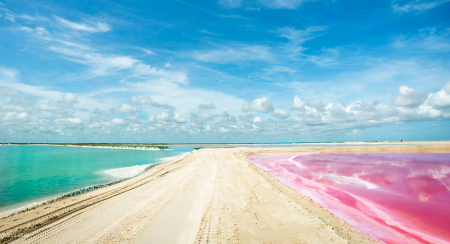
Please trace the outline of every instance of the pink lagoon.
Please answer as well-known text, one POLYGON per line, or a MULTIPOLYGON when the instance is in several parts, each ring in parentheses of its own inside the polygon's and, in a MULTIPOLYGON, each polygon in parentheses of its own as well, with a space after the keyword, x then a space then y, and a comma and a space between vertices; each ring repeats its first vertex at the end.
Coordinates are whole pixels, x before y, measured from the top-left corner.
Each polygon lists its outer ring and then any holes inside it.
POLYGON ((408 153, 326 154, 316 153, 268 154, 251 155, 250 160, 259 167, 273 175, 283 183, 302 194, 309 197, 314 201, 348 223, 348 224, 375 239, 387 243, 450 243, 450 153, 408 153))

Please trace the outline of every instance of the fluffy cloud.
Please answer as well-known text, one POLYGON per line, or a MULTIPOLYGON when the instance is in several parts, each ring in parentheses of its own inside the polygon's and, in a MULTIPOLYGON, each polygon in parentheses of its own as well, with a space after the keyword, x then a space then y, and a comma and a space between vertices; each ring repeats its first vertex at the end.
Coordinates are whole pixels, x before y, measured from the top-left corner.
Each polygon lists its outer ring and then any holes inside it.
POLYGON ((148 120, 150 122, 166 122, 185 123, 186 121, 186 119, 182 117, 179 113, 177 113, 172 110, 167 110, 169 111, 163 111, 155 115, 149 117, 148 120))
POLYGON ((394 103, 396 106, 405 107, 410 107, 417 106, 423 103, 427 98, 428 97, 424 94, 417 93, 414 89, 412 89, 407 86, 400 86, 399 91, 400 95, 395 99, 394 103))
POLYGON ((27 119, 28 118, 28 114, 25 112, 18 113, 14 112, 7 112, 3 118, 3 120, 8 121, 23 121, 27 119))
POLYGON ((252 101, 248 104, 246 104, 243 106, 241 111, 244 112, 259 112, 268 113, 274 110, 271 100, 265 97, 262 98, 256 99, 252 101))
POLYGON ((294 102, 294 107, 291 109, 296 110, 302 109, 305 104, 306 103, 299 98, 301 97, 295 96, 294 99, 293 104, 294 102))
POLYGON ((137 108, 128 104, 123 104, 123 105, 115 109, 116 112, 123 113, 135 113, 137 112, 137 108))
POLYGON ((66 104, 71 104, 77 102, 77 97, 72 93, 65 93, 63 97, 63 102, 68 103, 66 104))
POLYGON ((437 107, 449 107, 450 105, 450 81, 446 83, 443 88, 438 91, 437 93, 433 94, 430 95, 429 103, 434 106, 437 107))
POLYGON ((321 109, 325 106, 322 102, 321 100, 317 99, 309 101, 308 100, 307 105, 310 107, 317 109, 321 109))
POLYGON ((287 111, 283 109, 275 109, 273 115, 274 116, 281 119, 285 119, 289 117, 290 117, 290 113, 287 111))
POLYGON ((157 108, 172 109, 176 109, 172 106, 167 104, 163 104, 152 101, 154 100, 149 96, 133 96, 132 98, 132 102, 136 104, 143 105, 148 105, 157 108))
POLYGON ((450 90, 450 81, 442 89, 435 94, 430 94, 427 99, 426 95, 418 93, 407 86, 401 86, 399 89, 399 94, 393 103, 369 102, 358 101, 354 103, 343 103, 333 104, 331 103, 326 106, 318 102, 303 104, 296 95, 294 99, 294 103, 298 104, 293 108, 298 111, 297 121, 302 125, 307 126, 327 126, 328 129, 337 128, 347 129, 357 127, 367 127, 382 124, 390 124, 401 123, 407 121, 416 121, 444 119, 450 115, 447 111, 439 110, 440 107, 450 106, 450 97, 446 90, 450 90))
POLYGON ((123 125, 125 124, 125 120, 123 119, 117 118, 115 118, 111 120, 111 124, 116 125, 123 125))
POLYGON ((132 102, 136 104, 145 105, 152 105, 153 101, 151 97, 149 96, 132 96, 132 102))
POLYGON ((36 107, 37 109, 47 111, 55 111, 59 110, 59 105, 56 103, 50 103, 52 104, 44 103, 39 103, 41 104, 37 104, 36 107))

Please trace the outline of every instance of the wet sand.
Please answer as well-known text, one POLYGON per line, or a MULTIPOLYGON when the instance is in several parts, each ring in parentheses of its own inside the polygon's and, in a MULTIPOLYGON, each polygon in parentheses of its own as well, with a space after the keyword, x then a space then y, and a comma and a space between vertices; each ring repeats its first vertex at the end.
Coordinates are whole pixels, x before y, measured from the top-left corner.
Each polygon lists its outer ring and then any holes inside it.
POLYGON ((450 153, 450 143, 446 142, 408 143, 408 145, 357 147, 283 148, 229 148, 201 149, 155 167, 149 171, 135 178, 82 195, 62 199, 25 211, 0 218, 0 242, 27 243, 174 243, 368 243, 375 242, 315 203, 280 182, 270 174, 257 167, 248 160, 248 156, 260 153, 273 153, 301 151, 320 151, 326 153, 361 152, 398 152, 421 153, 425 152, 450 153))

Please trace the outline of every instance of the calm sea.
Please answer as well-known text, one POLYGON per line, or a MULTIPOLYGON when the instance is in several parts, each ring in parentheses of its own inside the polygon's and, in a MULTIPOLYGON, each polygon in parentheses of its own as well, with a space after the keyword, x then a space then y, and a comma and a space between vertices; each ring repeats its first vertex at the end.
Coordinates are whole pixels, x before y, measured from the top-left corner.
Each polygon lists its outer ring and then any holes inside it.
POLYGON ((73 190, 92 185, 110 182, 119 179, 103 172, 110 169, 123 168, 138 165, 144 165, 158 163, 164 158, 178 155, 192 150, 195 146, 178 146, 167 151, 153 151, 118 149, 89 148, 41 145, 37 146, 31 145, 22 146, 10 145, 0 146, 0 212, 13 208, 50 198, 73 190))

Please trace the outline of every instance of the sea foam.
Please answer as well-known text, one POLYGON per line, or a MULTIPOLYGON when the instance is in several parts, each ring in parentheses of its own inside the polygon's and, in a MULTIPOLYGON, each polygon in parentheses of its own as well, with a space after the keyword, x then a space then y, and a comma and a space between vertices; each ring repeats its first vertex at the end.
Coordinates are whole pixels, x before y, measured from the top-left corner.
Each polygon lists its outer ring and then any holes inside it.
MULTIPOLYGON (((103 171, 103 172, 107 174, 121 179, 130 178, 138 175, 146 171, 149 167, 153 165, 154 166, 158 164, 157 162, 156 164, 152 164, 138 165, 128 167, 116 168, 103 171)), ((180 157, 190 153, 188 152, 187 152, 180 155, 169 157, 162 158, 160 159, 162 163, 168 162, 179 157, 180 157)))
POLYGON ((152 164, 146 164, 144 165, 137 165, 128 167, 109 169, 110 170, 105 170, 104 173, 111 175, 118 178, 129 178, 140 174, 144 172, 146 168, 150 166, 152 164))

